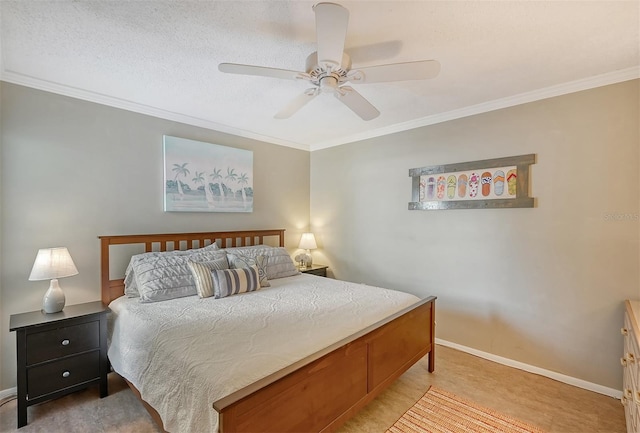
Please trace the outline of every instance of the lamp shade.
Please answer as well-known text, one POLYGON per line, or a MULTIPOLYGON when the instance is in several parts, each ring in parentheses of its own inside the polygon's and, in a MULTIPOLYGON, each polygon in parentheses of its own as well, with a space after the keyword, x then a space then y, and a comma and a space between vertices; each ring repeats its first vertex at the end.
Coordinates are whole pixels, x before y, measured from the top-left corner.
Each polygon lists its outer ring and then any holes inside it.
POLYGON ((303 233, 299 244, 299 248, 308 250, 312 249, 316 249, 317 247, 316 241, 313 233, 303 233))
POLYGON ((51 248, 39 249, 29 277, 29 281, 35 281, 67 277, 77 275, 78 271, 66 247, 51 248))

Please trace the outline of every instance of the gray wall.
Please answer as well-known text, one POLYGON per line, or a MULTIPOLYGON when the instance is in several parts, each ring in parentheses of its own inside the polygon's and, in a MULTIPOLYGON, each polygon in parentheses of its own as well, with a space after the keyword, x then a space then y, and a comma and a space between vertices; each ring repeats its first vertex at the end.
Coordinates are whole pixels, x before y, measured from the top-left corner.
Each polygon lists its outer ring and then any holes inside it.
POLYGON ((224 230, 255 228, 286 228, 286 246, 294 250, 301 233, 309 227, 309 152, 268 144, 14 85, 1 83, 1 125, 0 252, 2 259, 0 270, 0 297, 1 375, 0 390, 15 386, 15 336, 8 328, 10 314, 38 309, 49 282, 29 282, 28 277, 38 248, 54 246, 68 246, 80 275, 60 280, 69 305, 99 299, 99 235, 224 230), (250 213, 163 213, 162 197, 163 171, 162 138, 164 134, 254 151, 254 211, 250 213))
POLYGON ((622 386, 619 359, 623 349, 619 331, 623 316, 623 299, 640 297, 639 272, 639 95, 638 80, 617 84, 311 153, 311 225, 322 250, 315 253, 315 262, 328 264, 337 278, 409 291, 422 296, 437 295, 437 338, 619 390, 622 386), (531 196, 538 198, 534 209, 407 211, 407 204, 411 199, 410 168, 525 154, 538 155, 531 173, 531 196))

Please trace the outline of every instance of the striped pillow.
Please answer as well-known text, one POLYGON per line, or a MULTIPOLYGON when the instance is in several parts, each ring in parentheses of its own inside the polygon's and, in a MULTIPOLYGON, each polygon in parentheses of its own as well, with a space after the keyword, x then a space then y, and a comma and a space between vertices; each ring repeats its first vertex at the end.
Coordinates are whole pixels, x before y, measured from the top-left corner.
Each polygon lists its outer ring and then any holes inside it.
POLYGON ((189 267, 195 283, 197 294, 202 298, 214 296, 214 287, 212 275, 212 270, 220 270, 229 268, 226 256, 212 261, 198 262, 190 260, 188 262, 189 267))
POLYGON ((240 293, 255 291, 260 287, 258 271, 257 267, 254 265, 247 268, 216 270, 211 270, 214 286, 214 298, 221 298, 240 293))

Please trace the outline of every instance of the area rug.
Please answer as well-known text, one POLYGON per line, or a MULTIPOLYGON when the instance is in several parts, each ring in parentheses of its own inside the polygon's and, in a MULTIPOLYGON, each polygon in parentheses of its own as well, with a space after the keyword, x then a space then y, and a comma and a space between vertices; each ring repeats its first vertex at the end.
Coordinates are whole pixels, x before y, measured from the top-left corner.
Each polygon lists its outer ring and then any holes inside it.
POLYGON ((386 433, 521 433, 545 433, 541 429, 468 401, 448 392, 431 386, 427 393, 396 422, 386 433))

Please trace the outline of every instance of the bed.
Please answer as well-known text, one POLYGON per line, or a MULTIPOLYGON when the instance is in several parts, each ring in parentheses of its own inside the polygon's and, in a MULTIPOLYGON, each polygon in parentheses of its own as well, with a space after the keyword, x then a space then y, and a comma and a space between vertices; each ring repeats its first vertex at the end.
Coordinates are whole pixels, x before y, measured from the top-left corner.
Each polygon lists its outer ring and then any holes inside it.
POLYGON ((110 358, 113 369, 124 378, 160 427, 169 431, 268 432, 329 432, 337 429, 423 356, 428 355, 428 371, 434 372, 435 346, 434 341, 435 297, 419 299, 408 294, 309 275, 293 275, 270 280, 271 287, 212 301, 195 296, 144 304, 125 296, 124 278, 112 278, 112 249, 141 243, 146 251, 189 250, 215 244, 227 251, 265 244, 284 248, 284 229, 217 232, 144 235, 100 236, 102 302, 111 305, 115 319, 110 327, 110 358), (237 341, 253 340, 251 356, 232 355, 234 350, 247 350, 225 343, 213 342, 215 332, 247 334, 237 341), (195 353, 190 365, 182 365, 181 354, 208 344, 216 344, 217 352, 225 355, 213 361, 195 353), (154 342, 160 335, 167 336, 170 342, 160 342, 152 351, 135 353, 141 333, 131 329, 145 329, 153 334, 143 337, 154 342), (208 371, 231 371, 236 369, 242 373, 229 383, 210 378, 208 371), (246 330, 242 321, 232 322, 236 312, 247 310, 253 319, 245 321, 247 326, 262 325, 246 330), (174 376, 180 376, 180 382, 162 391, 153 389, 174 376), (170 365, 181 365, 167 374, 166 365, 156 366, 161 356, 171 359, 170 365), (212 315, 200 326, 187 321, 202 313, 212 315), (187 417, 205 418, 205 424, 189 424, 187 417), (356 323, 340 321, 342 316, 354 316, 356 323), (279 309, 274 315, 253 308, 279 309), (169 318, 165 323, 153 322, 155 316, 169 318), (262 329, 276 330, 274 337, 269 337, 262 329), (135 375, 136 370, 148 375, 145 380, 135 375), (344 314, 344 308, 359 312, 355 314, 344 314), (379 299, 367 307, 368 298, 379 299), (125 317, 134 317, 134 322, 125 322, 125 317), (165 356, 158 346, 168 348, 165 356), (170 399, 167 392, 176 392, 170 399), (164 400, 153 394, 163 394, 164 400), (329 306, 318 307, 323 302, 329 306))

